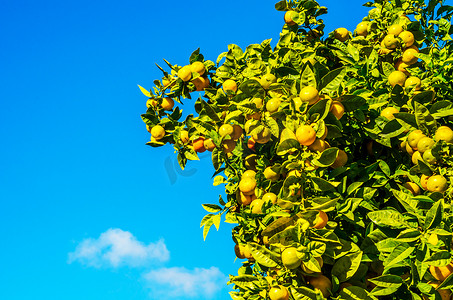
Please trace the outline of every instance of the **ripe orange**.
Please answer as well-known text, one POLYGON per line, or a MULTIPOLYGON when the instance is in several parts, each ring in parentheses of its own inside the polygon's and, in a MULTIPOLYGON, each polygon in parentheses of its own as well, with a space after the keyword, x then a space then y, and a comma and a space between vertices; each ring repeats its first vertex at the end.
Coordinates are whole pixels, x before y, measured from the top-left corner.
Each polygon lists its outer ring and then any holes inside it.
POLYGON ((436 131, 434 137, 436 141, 444 140, 445 141, 448 143, 453 143, 453 130, 446 126, 440 126, 436 131))
POLYGON ((368 22, 364 21, 359 23, 356 28, 356 32, 358 36, 367 36, 368 34, 368 22))
POLYGON ((425 151, 422 156, 424 161, 428 163, 429 164, 435 164, 437 161, 436 157, 432 154, 432 149, 429 149, 425 151))
POLYGON ((343 104, 339 101, 336 100, 332 102, 332 104, 330 108, 330 112, 334 113, 333 114, 338 120, 341 119, 344 114, 345 110, 343 104))
POLYGON ((223 151, 226 153, 230 153, 235 149, 236 145, 236 141, 235 141, 231 139, 225 139, 227 140, 223 140, 222 144, 223 148, 223 151))
POLYGON ((417 54, 420 52, 416 49, 412 48, 409 48, 405 50, 404 51, 402 55, 402 62, 406 63, 407 65, 411 65, 416 63, 418 60, 417 54))
POLYGON ((196 73, 198 73, 200 76, 204 74, 206 70, 204 65, 203 62, 198 61, 194 61, 190 66, 191 72, 196 73))
POLYGON ((241 126, 235 124, 234 126, 233 124, 233 132, 231 136, 232 139, 236 141, 237 140, 242 137, 243 132, 242 127, 239 127, 241 126))
POLYGON ((281 102, 280 98, 271 98, 266 104, 266 110, 271 113, 277 112, 280 106, 281 102))
POLYGON ((269 292, 269 296, 270 300, 288 300, 289 298, 289 293, 286 287, 279 285, 280 286, 272 287, 269 292))
POLYGON ((382 116, 389 120, 391 120, 395 119, 394 115, 395 113, 399 113, 399 110, 397 108, 393 107, 388 107, 384 109, 383 109, 380 114, 382 116))
POLYGON ((323 211, 318 211, 318 214, 315 220, 315 224, 311 227, 318 229, 321 229, 325 227, 328 221, 328 218, 327 214, 323 211))
POLYGON ((392 34, 396 36, 397 36, 404 30, 402 26, 398 24, 393 24, 395 25, 391 25, 388 29, 388 34, 392 34))
POLYGON ((448 265, 439 267, 431 266, 430 265, 429 270, 432 276, 435 278, 440 281, 444 281, 449 275, 453 273, 453 264, 451 261, 448 265))
POLYGON ((283 250, 281 254, 282 263, 289 269, 294 269, 298 268, 301 264, 301 260, 297 255, 297 249, 294 247, 288 247, 283 250))
POLYGON ((419 141, 422 137, 426 137, 425 136, 421 130, 414 130, 408 135, 407 140, 408 145, 414 149, 416 149, 419 141))
POLYGON ((429 176, 422 174, 420 179, 420 183, 421 185, 424 190, 427 190, 427 182, 430 176, 429 176))
POLYGON ((397 84, 398 84, 403 87, 407 77, 406 74, 400 71, 394 71, 389 75, 388 80, 389 84, 393 87, 397 84))
POLYGON ((417 165, 419 160, 423 160, 422 157, 421 153, 418 151, 414 151, 414 153, 412 155, 411 159, 413 164, 417 165))
POLYGON ((209 138, 204 140, 203 144, 206 150, 209 150, 207 151, 212 152, 216 147, 216 146, 211 138, 209 138))
POLYGON ((280 176, 279 173, 275 172, 271 167, 266 167, 266 168, 263 173, 264 177, 269 180, 271 181, 275 181, 279 179, 280 176))
POLYGON ((178 77, 184 81, 185 82, 189 81, 190 80, 192 76, 191 67, 189 65, 181 68, 177 73, 178 77))
POLYGON ((301 101, 308 102, 309 105, 312 105, 319 101, 319 95, 318 91, 315 87, 309 86, 305 86, 307 87, 302 88, 300 92, 299 97, 301 101))
POLYGON ((251 178, 255 178, 256 174, 257 173, 253 170, 247 170, 242 174, 242 178, 246 178, 247 177, 251 178))
POLYGON ((296 14, 296 12, 292 11, 287 11, 284 16, 284 20, 287 25, 292 26, 297 24, 293 21, 292 16, 294 14, 296 14))
POLYGON ((413 86, 412 87, 417 91, 421 89, 421 80, 417 77, 415 76, 411 76, 407 78, 405 82, 405 88, 413 86))
POLYGON ((246 195, 241 192, 240 193, 239 204, 246 206, 250 205, 253 200, 257 199, 257 198, 255 194, 250 195, 246 195))
POLYGON ((202 91, 209 86, 210 83, 208 78, 200 76, 200 77, 195 78, 192 82, 194 83, 196 90, 197 91, 202 91))
POLYGON ((263 214, 262 207, 264 204, 265 203, 263 199, 256 199, 252 201, 250 205, 251 207, 251 212, 255 214, 263 214))
POLYGON ((410 74, 408 70, 406 69, 410 66, 409 65, 403 62, 401 58, 396 62, 395 67, 395 68, 398 72, 399 71, 403 72, 406 76, 410 76, 410 74))
MULTIPOLYGON (((450 300, 452 294, 450 289, 438 289, 437 291, 441 297, 440 300, 450 300)), ((432 286, 432 287, 436 289, 440 284, 440 282, 428 282, 428 284, 432 286)), ((428 300, 429 299, 428 297, 424 295, 423 298, 424 300, 428 300)))
POLYGON ((421 138, 420 139, 417 144, 417 150, 421 153, 423 154, 426 150, 431 149, 435 143, 436 142, 432 139, 428 137, 425 136, 421 138))
POLYGON ((160 125, 156 125, 152 127, 151 131, 151 135, 155 140, 159 140, 163 138, 165 135, 165 129, 160 125))
POLYGON ((333 168, 338 168, 343 166, 347 163, 348 159, 346 152, 340 149, 338 153, 337 157, 335 161, 331 166, 333 168))
POLYGON ((277 77, 274 75, 269 73, 264 75, 263 75, 260 81, 261 86, 265 89, 269 89, 269 88, 271 84, 276 82, 277 81, 277 77))
POLYGON ((146 103, 147 108, 153 107, 157 107, 158 103, 158 101, 154 99, 148 99, 146 103))
POLYGON ((310 146, 316 139, 316 133, 314 129, 309 125, 301 125, 296 131, 296 138, 299 142, 302 145, 306 146, 310 146))
POLYGON ((277 195, 275 193, 269 192, 265 194, 262 197, 263 201, 268 202, 272 202, 270 203, 275 204, 277 201, 277 195))
POLYGON ((255 151, 255 144, 256 144, 255 140, 251 137, 247 140, 247 146, 250 150, 255 151))
POLYGON ((382 42, 382 43, 387 49, 392 50, 396 49, 399 45, 399 41, 396 36, 392 34, 389 34, 385 36, 382 42))
POLYGON ((345 42, 349 37, 349 31, 345 28, 336 28, 334 32, 334 37, 338 40, 342 42, 345 42))
POLYGON ((236 92, 238 87, 237 88, 237 84, 234 80, 230 79, 227 79, 223 84, 223 88, 225 92, 229 91, 236 92))
POLYGON ((164 97, 162 101, 161 106, 164 110, 172 110, 174 106, 174 101, 173 99, 169 97, 164 97))
POLYGON ((255 193, 256 182, 255 178, 245 177, 247 178, 242 178, 240 182, 239 183, 239 190, 246 195, 251 195, 255 193))
POLYGON ((247 245, 240 245, 236 244, 234 250, 235 248, 235 253, 238 258, 243 259, 252 259, 253 257, 247 245))
POLYGON ((189 132, 186 130, 181 130, 180 133, 180 139, 183 144, 185 144, 189 142, 189 132))
POLYGON ((316 152, 316 151, 321 152, 330 147, 330 145, 325 141, 321 139, 317 139, 309 146, 309 150, 316 152))
POLYGON ((232 125, 228 124, 225 124, 221 125, 218 131, 219 135, 222 137, 224 137, 228 135, 231 137, 234 131, 234 129, 232 125))
POLYGON ((256 134, 255 133, 252 137, 257 143, 264 144, 268 142, 271 138, 271 133, 269 128, 265 127, 260 133, 256 134))
POLYGON ((320 275, 316 277, 309 277, 308 280, 309 284, 313 286, 316 289, 320 290, 323 295, 325 298, 329 298, 331 294, 332 284, 332 283, 329 278, 323 275, 320 275))
POLYGON ((414 196, 419 195, 421 191, 419 186, 416 183, 412 182, 407 182, 402 185, 411 192, 414 196))
POLYGON ((406 30, 402 32, 397 36, 403 40, 403 46, 407 48, 413 45, 415 40, 414 36, 412 33, 412 32, 406 30))
POLYGON ((429 178, 427 182, 427 190, 431 192, 443 192, 448 188, 447 179, 441 175, 434 175, 430 177, 429 178))
POLYGON ((195 152, 202 153, 206 151, 206 148, 204 146, 204 142, 205 138, 204 137, 200 137, 196 139, 195 139, 192 144, 195 151, 195 152))

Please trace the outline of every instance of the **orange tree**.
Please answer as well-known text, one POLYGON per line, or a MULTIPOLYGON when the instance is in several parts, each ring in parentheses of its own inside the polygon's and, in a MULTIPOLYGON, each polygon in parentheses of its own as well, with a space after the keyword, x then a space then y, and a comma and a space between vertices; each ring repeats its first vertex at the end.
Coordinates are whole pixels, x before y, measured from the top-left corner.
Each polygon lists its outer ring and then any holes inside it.
POLYGON ((444 5, 441 0, 400 0, 368 2, 369 12, 353 32, 340 27, 322 40, 324 25, 320 17, 328 10, 312 0, 285 0, 274 5, 282 14, 284 25, 276 46, 270 47, 270 40, 250 45, 244 50, 233 44, 214 61, 205 60, 198 48, 190 57, 188 65, 181 67, 165 61, 169 68, 155 84, 151 90, 140 88, 147 97, 147 112, 141 116, 151 134, 150 146, 157 147, 172 143, 182 169, 189 161, 198 159, 198 153, 211 150, 215 185, 225 185, 226 199, 220 197, 218 204, 202 204, 208 213, 201 221, 205 238, 212 225, 219 227, 222 217, 226 222, 237 224, 232 231, 235 254, 244 261, 236 276, 230 275, 231 298, 239 299, 450 299, 453 286, 452 235, 453 220, 451 211, 453 151, 453 108, 451 18, 453 7, 444 5), (195 90, 203 93, 194 102, 195 113, 183 118, 180 106, 195 90))

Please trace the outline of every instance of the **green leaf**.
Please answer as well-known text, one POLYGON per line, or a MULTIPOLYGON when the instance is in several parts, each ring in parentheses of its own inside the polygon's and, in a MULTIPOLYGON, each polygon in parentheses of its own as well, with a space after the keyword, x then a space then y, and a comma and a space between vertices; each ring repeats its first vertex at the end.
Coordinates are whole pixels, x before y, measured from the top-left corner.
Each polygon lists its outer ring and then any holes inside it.
POLYGON ((204 58, 205 57, 201 54, 200 53, 200 48, 198 48, 198 49, 194 51, 191 55, 189 59, 190 63, 191 64, 196 61, 200 61, 203 62, 204 58))
POLYGON ((277 255, 268 249, 264 246, 257 244, 258 243, 249 242, 247 244, 253 257, 256 261, 258 263, 263 266, 273 268, 273 267, 277 267, 281 264, 278 263, 277 255))
POLYGON ((321 299, 323 298, 319 298, 320 296, 320 291, 316 292, 306 287, 301 286, 296 288, 292 284, 290 287, 291 294, 294 299, 295 300, 314 300, 321 299))
POLYGON ((152 97, 149 91, 142 87, 143 86, 138 85, 138 86, 143 94, 149 98, 150 98, 152 97))
POLYGON ((434 204, 429 210, 426 216, 424 225, 424 229, 427 230, 431 228, 435 228, 436 227, 441 223, 444 210, 443 205, 443 200, 440 200, 434 203, 434 204))
POLYGON ((341 290, 339 299, 344 300, 377 300, 377 298, 371 295, 364 289, 358 286, 349 286, 341 290))
POLYGON ((307 61, 304 65, 302 69, 300 81, 300 89, 305 88, 303 87, 309 86, 316 87, 317 85, 316 78, 315 74, 313 70, 313 67, 310 62, 307 61))
POLYGON ((437 128, 437 123, 433 116, 429 113, 429 111, 424 105, 417 102, 415 102, 415 114, 416 120, 418 127, 424 134, 429 136, 435 133, 435 131, 437 128))
POLYGON ((430 265, 437 267, 445 266, 449 264, 451 262, 452 258, 450 252, 446 250, 441 250, 437 252, 436 252, 432 255, 424 260, 424 262, 428 263, 430 265))
POLYGON ((339 149, 335 147, 332 147, 327 149, 322 152, 319 158, 315 159, 312 160, 313 165, 321 167, 327 167, 333 164, 335 161, 338 155, 339 149))
POLYGON ((390 295, 396 292, 404 282, 400 276, 393 275, 383 275, 376 278, 370 279, 368 280, 373 283, 377 285, 376 286, 371 292, 372 295, 381 296, 390 295))
POLYGON ((213 185, 216 186, 221 185, 219 184, 227 183, 227 181, 223 176, 219 175, 214 178, 214 182, 213 185))
POLYGON ((333 266, 331 273, 336 276, 341 282, 347 281, 349 279, 355 274, 359 267, 361 262, 363 252, 361 251, 357 252, 349 253, 337 260, 333 266))
POLYGON ((322 78, 319 87, 318 85, 318 90, 324 92, 329 93, 329 92, 337 90, 341 83, 342 83, 343 79, 346 74, 345 67, 341 67, 331 71, 322 78))
POLYGON ((202 204, 202 206, 205 210, 209 212, 214 213, 221 211, 222 209, 221 207, 215 204, 202 204))
POLYGON ((408 227, 408 225, 404 218, 402 214, 396 211, 392 210, 381 210, 379 211, 375 211, 368 213, 368 216, 371 220, 373 222, 377 225, 396 229, 400 229, 408 227))
POLYGON ((315 188, 315 190, 320 191, 329 191, 335 189, 335 186, 333 185, 329 182, 319 177, 311 177, 312 182, 315 188))
POLYGON ((389 256, 385 259, 384 263, 383 263, 386 268, 387 269, 401 262, 414 252, 415 248, 413 247, 408 247, 407 244, 402 244, 393 249, 393 250, 389 256))
POLYGON ((308 110, 307 114, 309 118, 313 122, 325 119, 330 109, 332 100, 328 99, 322 99, 324 100, 320 100, 315 104, 308 110))

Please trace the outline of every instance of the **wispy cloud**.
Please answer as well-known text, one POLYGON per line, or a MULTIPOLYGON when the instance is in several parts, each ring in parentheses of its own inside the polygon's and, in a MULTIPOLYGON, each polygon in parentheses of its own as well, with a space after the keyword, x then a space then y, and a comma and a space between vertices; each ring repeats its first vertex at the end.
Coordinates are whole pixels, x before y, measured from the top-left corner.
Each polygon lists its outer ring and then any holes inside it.
POLYGON ((76 248, 74 252, 69 253, 68 263, 77 261, 82 264, 95 267, 112 267, 129 266, 133 267, 144 266, 154 262, 164 262, 169 260, 169 252, 163 240, 160 240, 154 243, 150 243, 146 245, 142 242, 138 241, 130 232, 119 229, 110 229, 100 235, 98 239, 89 238, 82 241, 76 248))
POLYGON ((151 296, 153 299, 172 298, 180 297, 184 296, 186 298, 212 298, 225 286, 228 279, 218 268, 212 267, 208 269, 198 268, 191 270, 181 267, 174 267, 172 268, 162 268, 153 270, 146 274, 144 276, 147 281, 148 285, 151 290, 151 296))

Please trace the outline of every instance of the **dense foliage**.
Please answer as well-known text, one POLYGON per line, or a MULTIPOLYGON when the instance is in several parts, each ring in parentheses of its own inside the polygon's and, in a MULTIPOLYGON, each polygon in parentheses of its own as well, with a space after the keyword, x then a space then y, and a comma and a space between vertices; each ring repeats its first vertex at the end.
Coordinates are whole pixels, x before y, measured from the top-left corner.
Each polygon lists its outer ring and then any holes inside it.
POLYGON ((173 144, 182 169, 191 160, 198 160, 198 153, 211 150, 215 185, 225 185, 226 199, 220 198, 217 204, 202 204, 208 213, 201 222, 205 237, 212 225, 219 227, 222 217, 227 222, 237 224, 232 233, 237 257, 244 260, 237 276, 229 275, 233 286, 232 299, 450 299, 453 286, 452 238, 453 148, 453 45, 450 35, 453 31, 450 23, 453 7, 444 5, 441 0, 400 0, 367 2, 370 12, 352 33, 340 27, 323 39, 324 23, 319 17, 328 11, 313 0, 286 0, 275 4, 285 22, 279 40, 273 49, 270 40, 250 45, 244 50, 233 44, 213 62, 205 59, 199 50, 193 52, 187 66, 168 65, 168 72, 161 68, 163 76, 151 90, 141 89, 148 98, 147 111, 142 117, 152 137, 148 145, 158 147, 168 143, 173 144), (181 105, 183 100, 195 106, 196 114, 182 119, 181 105), (193 104, 191 96, 200 94, 193 104))

